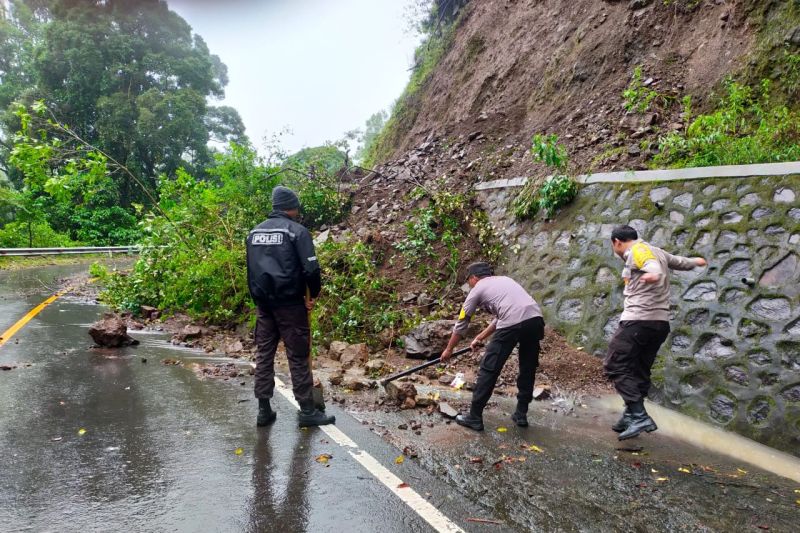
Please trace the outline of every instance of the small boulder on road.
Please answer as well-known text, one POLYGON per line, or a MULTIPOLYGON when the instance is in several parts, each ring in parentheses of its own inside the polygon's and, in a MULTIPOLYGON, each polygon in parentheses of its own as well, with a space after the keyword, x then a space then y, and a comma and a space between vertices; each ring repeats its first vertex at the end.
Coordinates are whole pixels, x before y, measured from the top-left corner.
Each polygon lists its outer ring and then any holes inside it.
POLYGON ((127 326, 125 321, 117 315, 106 315, 103 319, 93 324, 89 329, 89 334, 97 345, 103 347, 117 348, 125 346, 135 345, 140 344, 138 340, 134 339, 127 334, 127 326))

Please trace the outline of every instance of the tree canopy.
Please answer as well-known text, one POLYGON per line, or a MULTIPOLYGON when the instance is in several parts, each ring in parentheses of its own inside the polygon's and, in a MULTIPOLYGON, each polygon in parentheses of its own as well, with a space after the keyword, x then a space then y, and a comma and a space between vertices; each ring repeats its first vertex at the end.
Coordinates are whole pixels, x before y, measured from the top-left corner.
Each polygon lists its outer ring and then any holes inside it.
MULTIPOLYGON (((154 191, 158 175, 174 176, 181 166, 199 173, 212 159, 209 140, 220 142, 246 142, 242 120, 234 108, 209 105, 208 100, 222 98, 228 80, 226 67, 184 20, 160 0, 12 0, 10 15, 0 22, 0 127, 4 148, 0 155, 0 166, 19 187, 23 177, 9 165, 10 140, 21 125, 13 112, 14 102, 31 103, 41 99, 58 122, 65 124, 81 138, 129 169, 154 191)), ((113 204, 126 207, 135 202, 149 202, 127 173, 112 169, 114 191, 107 191, 113 204)))

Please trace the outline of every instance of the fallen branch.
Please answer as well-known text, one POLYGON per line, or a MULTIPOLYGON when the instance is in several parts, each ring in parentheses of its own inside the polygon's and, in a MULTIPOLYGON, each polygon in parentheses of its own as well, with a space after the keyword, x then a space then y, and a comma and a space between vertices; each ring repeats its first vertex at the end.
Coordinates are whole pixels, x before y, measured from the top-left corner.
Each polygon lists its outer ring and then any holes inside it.
POLYGON ((471 518, 467 518, 467 522, 498 525, 505 525, 505 523, 501 521, 489 519, 486 519, 470 517, 471 518))

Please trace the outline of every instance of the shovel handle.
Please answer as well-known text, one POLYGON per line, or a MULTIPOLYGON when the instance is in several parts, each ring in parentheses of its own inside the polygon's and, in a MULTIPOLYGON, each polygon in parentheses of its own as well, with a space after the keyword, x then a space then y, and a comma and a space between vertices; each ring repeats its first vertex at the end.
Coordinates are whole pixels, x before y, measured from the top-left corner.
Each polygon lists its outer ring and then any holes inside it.
MULTIPOLYGON (((437 358, 422 364, 389 376, 381 381, 381 385, 385 387, 389 383, 402 377, 410 375, 424 369, 441 363, 441 357, 437 358)), ((452 354, 452 357, 457 357, 471 351, 471 348, 467 347, 456 351, 452 354)))

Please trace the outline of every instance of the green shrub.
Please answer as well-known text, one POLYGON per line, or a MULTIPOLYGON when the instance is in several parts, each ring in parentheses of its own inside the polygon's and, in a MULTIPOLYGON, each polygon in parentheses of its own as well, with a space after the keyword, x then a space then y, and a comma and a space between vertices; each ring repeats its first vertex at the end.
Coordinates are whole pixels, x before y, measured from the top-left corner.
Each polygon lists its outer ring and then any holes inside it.
POLYGON ((730 80, 726 84, 726 95, 720 99, 717 109, 709 114, 701 115, 692 120, 685 132, 673 132, 661 138, 659 142, 660 153, 654 158, 654 164, 660 166, 684 167, 744 164, 787 161, 800 159, 800 113, 783 104, 775 104, 771 98, 771 83, 765 79, 757 90, 730 80))
MULTIPOLYGON (((451 278, 456 276, 460 263, 459 245, 463 238, 462 222, 466 221, 467 200, 464 195, 443 191, 439 191, 431 196, 429 206, 417 209, 406 224, 406 237, 394 246, 409 259, 417 263, 421 274, 428 274, 431 263, 429 260, 437 255, 435 245, 439 243, 443 244, 447 253, 446 265, 451 278)), ((418 188, 414 194, 421 195, 425 194, 424 190, 418 188)))
POLYGON ((645 113, 651 109, 655 103, 659 103, 665 107, 671 104, 675 98, 662 94, 644 84, 642 66, 636 66, 632 78, 628 86, 623 93, 623 97, 625 101, 624 106, 627 112, 632 112, 645 113))
POLYGON ((568 155, 566 149, 558 143, 558 137, 554 135, 545 136, 538 134, 533 137, 531 151, 534 159, 545 164, 549 168, 556 172, 555 176, 548 177, 540 187, 534 180, 529 180, 515 199, 512 206, 516 218, 522 220, 531 219, 537 215, 543 209, 549 219, 561 208, 570 203, 576 196, 578 192, 577 183, 569 176, 564 173, 569 165, 568 155))
POLYGON ((373 345, 377 344, 376 335, 387 328, 396 331, 403 328, 404 322, 414 319, 399 308, 393 282, 378 275, 379 258, 374 249, 363 242, 355 241, 337 243, 330 241, 318 246, 317 253, 323 274, 323 290, 317 302, 312 318, 314 339, 318 342, 328 343, 333 339, 349 342, 365 342, 373 345))
MULTIPOLYGON (((162 180, 159 184, 160 207, 165 215, 148 214, 140 224, 143 236, 140 257, 129 272, 117 272, 104 276, 105 290, 102 297, 113 307, 138 312, 141 305, 151 305, 163 309, 168 313, 182 311, 193 317, 220 323, 240 323, 248 320, 253 306, 247 285, 245 240, 249 231, 266 218, 270 210, 271 190, 285 179, 279 168, 266 166, 252 149, 233 145, 228 153, 219 155, 206 180, 199 180, 180 170, 174 180, 162 180)), ((309 200, 308 205, 323 223, 331 223, 322 213, 318 203, 309 200)), ((294 183, 303 193, 305 183, 301 180, 294 183)), ((321 334, 329 335, 332 330, 326 330, 321 334)))
POLYGON ((52 229, 48 223, 44 221, 33 221, 29 223, 25 222, 12 222, 5 225, 0 229, 0 247, 4 248, 53 247, 68 247, 78 244, 73 241, 66 235, 59 233, 52 229))

